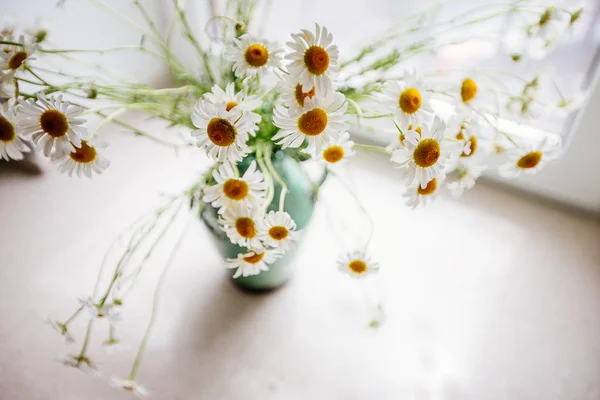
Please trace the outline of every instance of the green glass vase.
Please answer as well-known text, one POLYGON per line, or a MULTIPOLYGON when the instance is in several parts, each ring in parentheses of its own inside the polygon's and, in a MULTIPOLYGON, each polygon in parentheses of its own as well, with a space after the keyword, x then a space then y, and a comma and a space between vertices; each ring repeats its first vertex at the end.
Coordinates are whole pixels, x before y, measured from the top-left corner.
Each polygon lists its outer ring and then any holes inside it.
MULTIPOLYGON (((316 197, 314 187, 321 184, 325 176, 317 183, 313 183, 297 161, 282 151, 278 151, 272 157, 272 162, 275 169, 286 183, 289 188, 285 200, 285 210, 296 222, 298 230, 302 230, 308 225, 313 213, 316 197)), ((292 275, 297 252, 302 240, 302 232, 300 232, 299 238, 293 249, 285 253, 283 257, 269 265, 269 270, 253 276, 235 278, 234 282, 243 289, 254 291, 262 291, 274 289, 286 283, 292 275)), ((248 249, 232 244, 218 224, 217 210, 209 204, 206 204, 200 216, 202 220, 211 232, 218 250, 224 258, 236 258, 238 254, 247 252, 248 249)), ((274 182, 274 198, 267 210, 278 210, 281 186, 274 182)), ((247 168, 256 157, 252 153, 237 165, 241 175, 247 168)), ((227 270, 232 277, 236 270, 227 270)))

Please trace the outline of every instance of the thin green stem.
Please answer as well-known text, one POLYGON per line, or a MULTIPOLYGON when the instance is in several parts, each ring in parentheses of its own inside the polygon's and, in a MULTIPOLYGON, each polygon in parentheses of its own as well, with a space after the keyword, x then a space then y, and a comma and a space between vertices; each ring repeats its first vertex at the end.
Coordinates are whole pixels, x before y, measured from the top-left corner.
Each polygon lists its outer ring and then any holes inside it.
POLYGON ((135 380, 137 373, 148 343, 149 337, 157 316, 161 289, 165 281, 166 275, 170 267, 173 263, 176 254, 182 243, 189 225, 186 225, 174 247, 160 276, 154 294, 152 310, 149 322, 137 352, 129 377, 130 380, 135 380))
POLYGON ((87 326, 86 333, 82 347, 80 352, 77 358, 77 367, 80 367, 79 366, 86 356, 86 352, 88 347, 91 336, 94 320, 95 319, 90 319, 87 326))
POLYGON ((282 178, 274 167, 271 160, 271 145, 268 143, 263 144, 265 149, 264 156, 264 160, 269 171, 272 175, 275 180, 281 187, 280 195, 279 200, 279 211, 284 211, 285 201, 288 190, 288 187, 283 178, 282 178))
POLYGON ((355 149, 373 152, 377 152, 382 153, 389 155, 391 154, 387 149, 379 146, 373 145, 361 144, 355 143, 354 146, 355 149))
POLYGON ((82 305, 62 324, 66 327, 67 327, 69 323, 71 323, 80 313, 84 308, 84 306, 82 305))
POLYGON ((273 178, 264 162, 263 150, 261 144, 257 142, 256 149, 256 159, 259 165, 260 170, 264 175, 268 186, 265 195, 265 201, 264 206, 265 210, 267 209, 273 200, 274 196, 274 187, 273 178))

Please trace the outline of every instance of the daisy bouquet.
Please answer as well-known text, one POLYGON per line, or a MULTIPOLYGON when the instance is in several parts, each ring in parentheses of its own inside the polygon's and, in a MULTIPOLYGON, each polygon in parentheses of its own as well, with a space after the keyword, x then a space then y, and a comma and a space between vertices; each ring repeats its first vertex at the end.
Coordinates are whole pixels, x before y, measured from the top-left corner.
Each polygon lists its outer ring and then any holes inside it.
MULTIPOLYGON (((66 365, 95 371, 88 348, 95 320, 106 319, 110 327, 106 346, 117 345, 116 329, 126 297, 156 245, 166 236, 173 222, 187 207, 211 220, 210 225, 241 251, 224 261, 236 279, 264 274, 297 245, 302 232, 288 204, 293 184, 276 162, 279 156, 300 163, 318 161, 325 171, 320 180, 310 182, 313 196, 327 177, 339 178, 339 170, 358 151, 382 153, 400 173, 398 184, 406 187, 406 204, 412 208, 429 203, 445 188, 457 197, 472 187, 493 157, 505 156, 506 162, 499 170, 509 176, 534 173, 560 152, 562 143, 556 135, 531 136, 515 134, 505 127, 505 121, 530 121, 534 116, 577 109, 582 94, 547 90, 549 78, 534 71, 530 77, 489 68, 440 71, 414 67, 417 57, 433 57, 444 49, 472 39, 465 27, 479 26, 506 16, 515 16, 513 30, 522 36, 519 49, 495 35, 488 38, 509 61, 523 63, 548 51, 579 21, 584 8, 522 0, 485 6, 437 22, 431 10, 413 15, 357 51, 342 58, 331 31, 319 24, 292 34, 285 45, 254 35, 256 0, 228 1, 221 10, 214 9, 207 25, 213 33, 201 39, 192 29, 182 1, 172 1, 174 16, 169 32, 161 32, 140 0, 133 0, 146 25, 139 26, 100 0, 91 1, 141 30, 143 41, 132 50, 148 54, 169 66, 176 84, 159 90, 141 83, 107 78, 81 78, 42 66, 41 60, 56 58, 77 62, 73 56, 88 49, 58 49, 47 46, 47 32, 42 29, 21 33, 5 28, 0 39, 0 159, 19 160, 30 150, 38 150, 66 174, 92 178, 110 166, 102 152, 106 145, 99 135, 100 128, 113 123, 136 135, 171 148, 195 148, 215 163, 187 188, 132 226, 127 233, 128 243, 103 288, 100 273, 94 292, 82 300, 70 318, 50 323, 69 342, 74 341, 70 324, 82 314, 90 316, 81 350, 59 358, 66 365), (122 113, 134 110, 184 129, 190 134, 183 138, 153 136, 122 119, 122 113), (200 61, 200 72, 187 69, 171 45, 175 31, 190 44, 200 61), (381 145, 367 135, 384 132, 389 143, 381 145), (364 141, 350 136, 361 131, 364 141)), ((369 237, 339 259, 338 268, 352 277, 365 278, 378 270, 379 265, 368 253, 369 237)), ((154 319, 153 315, 128 378, 114 380, 115 385, 140 395, 146 392, 135 380, 154 319)))

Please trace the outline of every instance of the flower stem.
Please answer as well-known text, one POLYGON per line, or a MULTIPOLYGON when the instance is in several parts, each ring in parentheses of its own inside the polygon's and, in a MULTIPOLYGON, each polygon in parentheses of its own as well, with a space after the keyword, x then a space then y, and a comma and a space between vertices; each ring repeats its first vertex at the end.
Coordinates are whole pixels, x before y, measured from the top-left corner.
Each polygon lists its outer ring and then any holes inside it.
POLYGON ((94 320, 95 319, 90 319, 87 326, 86 333, 82 347, 80 352, 77 358, 77 366, 78 368, 80 364, 85 357, 86 352, 88 347, 91 336, 94 320))
POLYGON ((280 175, 274 167, 271 160, 271 145, 267 143, 263 145, 265 148, 264 159, 267 167, 270 172, 273 176, 275 180, 281 186, 281 190, 279 200, 279 211, 284 211, 285 200, 288 190, 288 186, 280 175))
POLYGON ((361 144, 355 143, 354 146, 355 149, 373 152, 377 152, 382 153, 389 155, 390 153, 388 150, 382 147, 374 145, 361 144))
POLYGON ((273 200, 274 196, 274 187, 273 178, 266 165, 263 158, 263 148, 261 142, 256 142, 256 159, 259 165, 261 171, 264 175, 268 185, 266 194, 265 195, 265 202, 264 207, 266 210, 273 200))

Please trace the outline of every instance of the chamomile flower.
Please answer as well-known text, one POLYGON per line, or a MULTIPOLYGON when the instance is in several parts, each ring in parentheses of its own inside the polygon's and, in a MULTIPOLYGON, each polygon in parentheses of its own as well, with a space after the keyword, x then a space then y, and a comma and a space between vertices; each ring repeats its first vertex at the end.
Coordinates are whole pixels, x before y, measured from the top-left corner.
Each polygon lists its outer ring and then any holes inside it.
POLYGON ((407 131, 411 131, 415 132, 420 136, 422 133, 422 128, 420 125, 416 126, 410 125, 403 131, 398 131, 398 129, 391 130, 395 137, 391 142, 385 149, 392 152, 398 149, 404 148, 405 135, 407 131))
POLYGON ((282 54, 283 50, 277 47, 274 43, 245 34, 238 39, 234 39, 233 45, 226 49, 225 56, 229 60, 234 62, 233 67, 233 71, 237 77, 253 76, 282 66, 282 54))
POLYGON ((482 130, 482 126, 477 120, 470 117, 463 117, 462 115, 458 115, 448 124, 447 131, 447 136, 449 139, 459 141, 463 150, 456 154, 461 158, 469 158, 473 157, 480 152, 479 136, 482 130))
POLYGON ((263 271, 268 271, 270 265, 282 256, 281 250, 275 249, 268 249, 270 250, 251 251, 246 253, 238 254, 237 258, 231 259, 227 259, 224 266, 229 269, 237 269, 232 278, 237 278, 241 276, 245 277, 249 276, 256 275, 263 271))
POLYGON ((331 139, 326 145, 321 152, 321 157, 320 159, 330 165, 338 164, 346 160, 346 158, 355 155, 355 150, 353 149, 354 143, 353 141, 349 140, 350 136, 349 133, 346 132, 338 138, 331 139))
POLYGON ((371 256, 362 251, 353 251, 343 255, 337 262, 339 271, 346 273, 350 276, 356 278, 363 278, 379 270, 379 263, 372 260, 371 256))
POLYGON ((429 103, 430 95, 424 82, 422 77, 416 72, 405 71, 403 81, 391 81, 386 84, 380 97, 380 100, 384 108, 393 112, 402 128, 406 128, 410 125, 416 126, 422 123, 427 118, 428 114, 433 112, 429 103))
POLYGON ((439 178, 434 178, 428 182, 424 189, 419 185, 412 185, 408 187, 403 195, 406 201, 406 205, 414 209, 419 206, 424 206, 435 199, 437 196, 441 187, 441 182, 443 181, 443 177, 437 177, 439 178))
POLYGON ((85 355, 81 356, 77 356, 70 354, 57 354, 54 360, 66 366, 78 369, 83 372, 96 376, 101 375, 96 365, 85 355))
POLYGON ((498 170, 503 176, 510 177, 516 177, 522 174, 535 174, 548 162, 558 157, 560 150, 560 143, 556 142, 552 142, 546 138, 540 142, 537 146, 531 144, 516 148, 510 149, 508 156, 508 162, 500 166, 498 170))
POLYGON ((222 228, 232 243, 241 246, 256 250, 262 250, 264 246, 261 241, 259 235, 259 225, 264 217, 264 211, 259 207, 249 208, 243 205, 236 205, 226 209, 220 217, 219 222, 222 228))
POLYGON ((107 302, 101 306, 95 304, 89 299, 80 299, 80 304, 82 304, 88 313, 88 317, 91 319, 105 319, 111 323, 115 323, 121 320, 121 307, 117 306, 114 304, 107 302))
POLYGON ((443 138, 445 128, 445 124, 440 118, 436 116, 431 125, 425 124, 422 125, 422 134, 420 135, 415 131, 405 131, 406 136, 404 140, 405 147, 395 150, 392 154, 391 160, 396 167, 403 168, 408 185, 419 184, 423 190, 431 180, 443 174, 445 165, 450 158, 450 154, 453 149, 443 138))
POLYGON ((8 102, 0 104, 0 159, 11 160, 21 160, 23 157, 23 153, 29 152, 29 148, 25 143, 16 128, 16 118, 13 109, 9 106, 8 102))
POLYGON ((281 249, 287 251, 293 247, 293 242, 298 239, 298 233, 296 230, 296 224, 292 218, 287 212, 279 211, 270 211, 259 224, 259 237, 265 245, 281 249))
POLYGON ((235 107, 228 111, 225 103, 213 104, 207 101, 199 101, 194 107, 192 111, 192 122, 199 129, 192 131, 192 136, 197 137, 197 146, 205 148, 208 157, 216 161, 222 162, 226 161, 237 162, 250 152, 250 148, 246 144, 249 133, 253 126, 251 119, 247 118, 243 118, 243 112, 235 107))
POLYGON ((324 98, 320 97, 305 98, 303 109, 287 109, 279 104, 275 106, 273 124, 282 129, 272 138, 285 149, 286 147, 298 148, 307 140, 308 146, 303 151, 310 154, 320 153, 325 145, 332 138, 338 138, 348 131, 349 127, 344 114, 348 106, 343 94, 337 93, 324 98))
POLYGON ((111 381, 111 387, 119 388, 132 393, 135 397, 144 397, 148 395, 148 391, 142 386, 135 381, 130 379, 124 379, 113 377, 111 381))
POLYGON ((303 92, 302 84, 300 80, 287 75, 285 80, 281 81, 279 84, 280 97, 283 103, 287 108, 302 109, 306 98, 313 98, 317 93, 315 85, 309 90, 303 92))
POLYGON ((587 97, 588 93, 586 91, 582 91, 569 96, 564 96, 560 93, 560 98, 556 104, 556 107, 560 115, 565 116, 571 113, 580 109, 585 104, 587 97))
POLYGON ((479 86, 480 81, 476 75, 472 74, 462 79, 455 91, 455 106, 458 114, 467 114, 471 113, 473 108, 477 108, 481 103, 481 89, 479 86))
POLYGON ((34 59, 33 56, 38 47, 36 44, 32 44, 26 41, 24 36, 22 35, 17 39, 9 36, 5 41, 18 43, 18 45, 4 45, 0 52, 0 70, 7 71, 10 76, 14 75, 18 70, 22 70, 27 63, 28 62, 34 59))
POLYGON ((558 39, 567 29, 569 22, 569 15, 560 9, 553 6, 549 6, 544 9, 537 20, 526 27, 526 31, 529 36, 534 38, 538 38, 543 41, 544 45, 548 46, 555 43, 558 39))
POLYGON ((213 171, 213 176, 217 184, 204 188, 203 200, 207 203, 211 203, 214 208, 220 207, 219 213, 223 213, 226 209, 238 204, 248 208, 255 208, 262 204, 266 187, 263 174, 257 170, 256 160, 252 162, 241 178, 237 176, 232 164, 226 162, 213 171))
POLYGON ((77 147, 81 147, 81 138, 86 134, 86 129, 83 125, 86 121, 80 116, 84 109, 62 101, 62 95, 47 98, 43 95, 39 95, 37 101, 29 99, 20 102, 17 108, 18 123, 17 128, 20 134, 24 136, 31 136, 32 140, 43 153, 47 157, 59 158, 72 152, 77 147))
POLYGON ((473 188, 476 182, 476 181, 487 168, 486 164, 461 163, 452 174, 449 175, 447 187, 453 196, 459 198, 465 190, 469 190, 473 188))
POLYGON ((48 319, 50 320, 45 321, 52 327, 52 329, 61 334, 62 335, 66 343, 69 344, 75 342, 75 340, 68 330, 67 325, 63 324, 58 321, 52 320, 48 319))
POLYGON ((249 134, 253 136, 258 128, 257 124, 261 122, 261 116, 253 111, 257 109, 261 106, 262 102, 258 96, 250 95, 246 95, 241 91, 235 93, 235 84, 232 82, 226 86, 225 90, 221 89, 218 85, 213 86, 212 91, 204 95, 205 99, 214 104, 222 103, 226 103, 226 111, 229 111, 235 107, 242 111, 245 118, 249 118, 252 122, 252 125, 249 129, 249 134))
POLYGON ((110 162, 101 154, 101 150, 105 148, 106 144, 93 137, 91 140, 81 140, 80 146, 75 146, 71 152, 63 157, 54 159, 59 165, 58 169, 61 173, 65 173, 69 176, 73 176, 74 172, 79 177, 85 176, 91 179, 93 174, 100 174, 110 166, 110 162))
POLYGON ((332 75, 337 71, 339 51, 337 45, 332 45, 333 35, 328 32, 327 28, 315 24, 315 33, 311 32, 307 30, 303 30, 299 33, 291 35, 293 40, 286 43, 293 51, 284 58, 292 61, 287 67, 292 78, 302 84, 301 88, 302 92, 310 92, 314 87, 318 93, 325 95, 332 92, 332 75))

